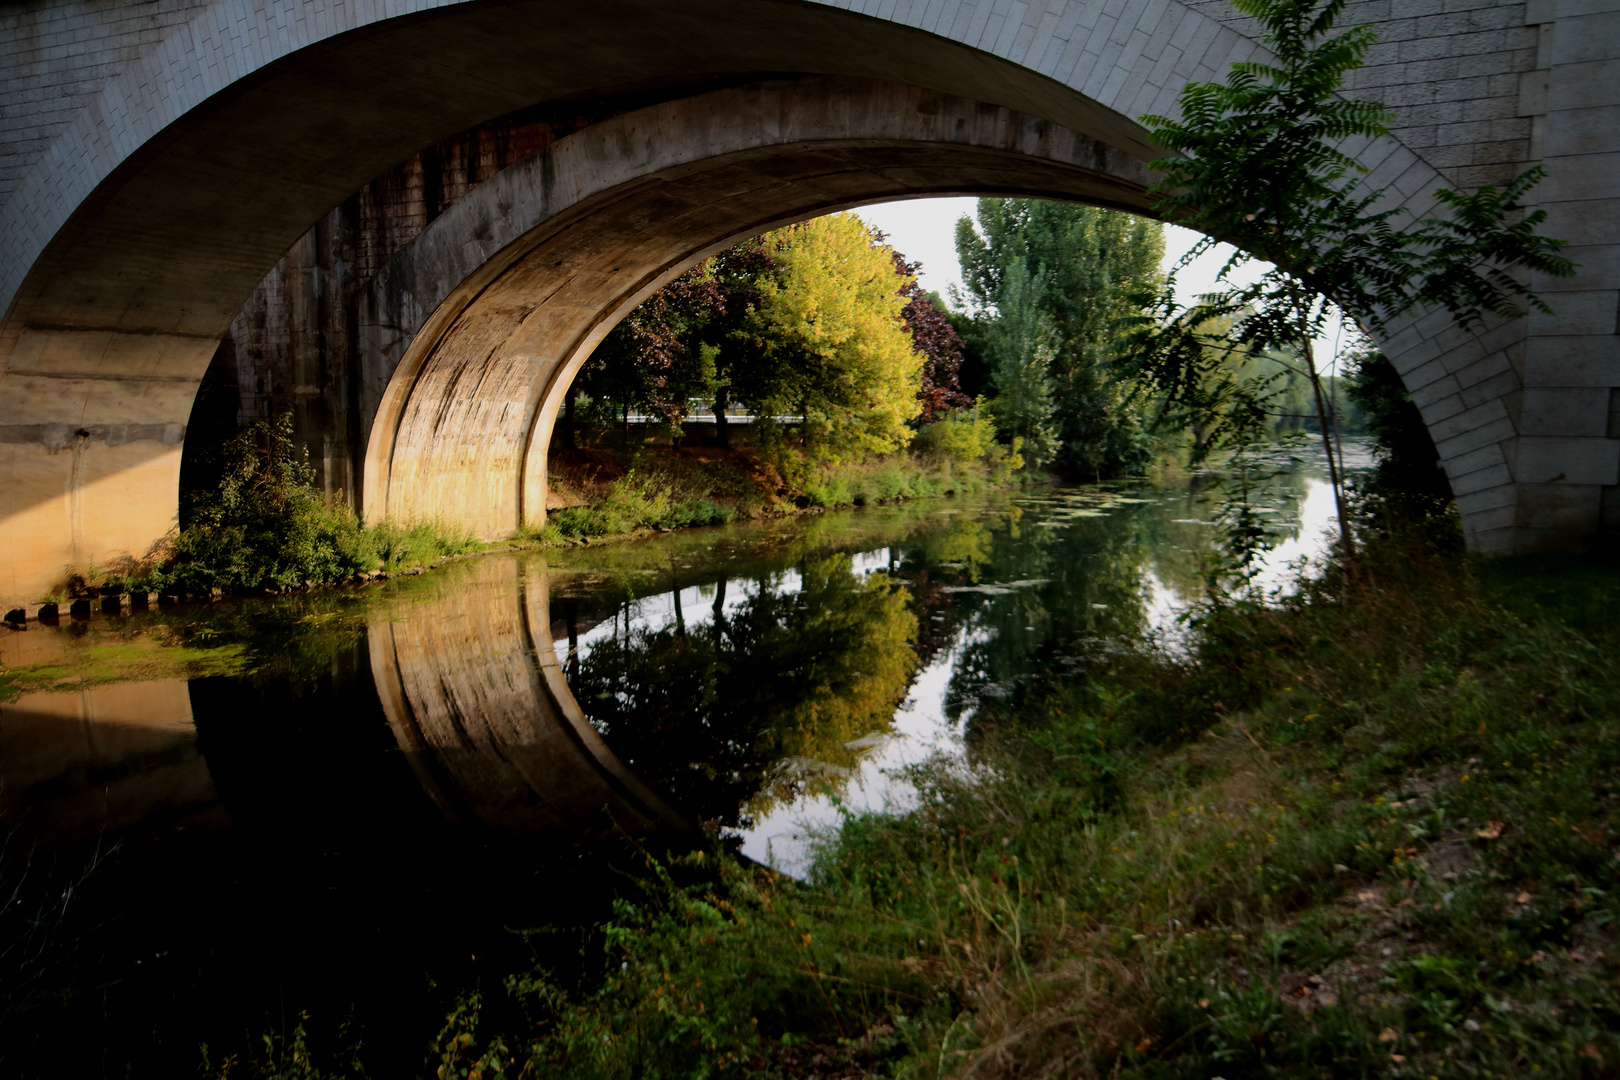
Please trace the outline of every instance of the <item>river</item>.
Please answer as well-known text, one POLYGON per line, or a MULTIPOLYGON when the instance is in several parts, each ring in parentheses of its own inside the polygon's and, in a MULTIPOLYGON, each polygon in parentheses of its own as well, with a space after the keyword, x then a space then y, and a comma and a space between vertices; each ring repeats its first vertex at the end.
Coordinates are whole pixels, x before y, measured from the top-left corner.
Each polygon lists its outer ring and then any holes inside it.
MULTIPOLYGON (((912 797, 907 766, 970 767, 976 730, 1016 716, 1019 700, 1125 640, 1178 649, 1187 599, 1199 595, 1214 506, 1211 474, 1172 483, 1050 486, 695 530, 588 548, 484 555, 376 586, 173 608, 0 632, 0 896, 0 1075, 175 1076, 255 1047, 264 1032, 290 1032, 306 1012, 313 1032, 362 1040, 375 1075, 413 1075, 455 994, 479 987, 495 995, 504 977, 536 963, 566 974, 586 940, 576 928, 598 921, 646 850, 711 841, 796 876, 810 864, 816 835, 852 812, 905 809, 912 797)), ((1269 557, 1260 582, 1275 588, 1321 549, 1333 516, 1331 493, 1309 461, 1269 483, 1261 504, 1286 539, 1269 557)))

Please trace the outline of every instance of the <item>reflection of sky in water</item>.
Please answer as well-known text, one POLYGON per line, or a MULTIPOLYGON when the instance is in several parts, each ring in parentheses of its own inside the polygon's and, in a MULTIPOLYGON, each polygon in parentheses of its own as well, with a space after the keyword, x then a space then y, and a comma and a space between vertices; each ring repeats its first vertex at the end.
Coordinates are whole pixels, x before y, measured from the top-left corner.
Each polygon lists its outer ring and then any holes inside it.
MULTIPOLYGON (((715 585, 701 585, 645 597, 632 601, 615 613, 614 617, 580 634, 577 640, 577 659, 584 660, 596 644, 639 631, 659 631, 675 625, 678 602, 682 623, 691 630, 714 622, 715 585)), ((761 592, 761 583, 743 578, 727 578, 724 612, 730 617, 761 592)), ((888 569, 891 551, 885 547, 852 555, 852 571, 859 576, 888 569)), ((802 577, 796 569, 771 574, 765 581, 767 591, 778 596, 794 595, 802 590, 802 577)), ((567 658, 567 640, 559 638, 557 652, 559 657, 567 658)))
POLYGON ((973 630, 963 629, 952 645, 916 674, 889 732, 869 735, 873 745, 856 771, 844 782, 836 798, 825 792, 804 795, 762 814, 751 829, 741 831, 743 854, 794 875, 807 868, 813 836, 837 826, 843 811, 906 810, 913 803, 914 788, 897 772, 938 755, 959 758, 965 753, 964 733, 972 712, 965 712, 956 722, 949 719, 946 709, 946 693, 963 649, 973 630))
MULTIPOLYGON (((838 780, 819 769, 809 791, 758 816, 752 828, 739 831, 743 854, 794 875, 806 870, 815 837, 836 827, 844 813, 904 809, 915 802, 915 790, 905 775, 906 767, 937 758, 960 760, 965 757, 965 729, 974 711, 969 707, 952 720, 946 703, 952 681, 969 648, 995 635, 982 610, 969 614, 951 639, 915 677, 887 732, 871 732, 847 746, 866 750, 857 769, 838 780), (837 785, 836 795, 825 789, 829 779, 837 785)), ((1255 582, 1267 593, 1285 587, 1327 550, 1337 518, 1330 485, 1309 474, 1296 477, 1295 494, 1286 494, 1269 509, 1278 514, 1283 538, 1267 555, 1255 582)), ((1184 494, 1145 492, 1149 499, 1105 497, 1092 488, 1062 493, 1032 492, 1022 500, 1029 515, 1026 527, 1060 530, 1082 519, 1107 515, 1111 506, 1124 503, 1156 502, 1175 512, 1186 504, 1184 494)), ((1143 565, 1139 586, 1148 628, 1163 648, 1175 650, 1186 637, 1182 617, 1189 601, 1150 560, 1143 565)), ((675 625, 675 593, 662 593, 632 602, 617 615, 578 637, 581 658, 598 642, 639 629, 660 630, 675 625)), ((713 623, 714 586, 682 589, 678 600, 686 626, 694 628, 713 623)), ((1044 584, 1045 579, 995 580, 994 566, 986 566, 988 580, 969 586, 948 586, 942 591, 1003 595, 1044 584)), ((851 555, 852 569, 861 575, 888 569, 901 554, 886 547, 851 555)), ((745 579, 728 581, 725 608, 733 612, 759 593, 760 584, 745 579)), ((766 587, 781 595, 799 592, 802 584, 796 570, 771 575, 766 587)), ((1195 517, 1168 519, 1179 525, 1208 524, 1217 496, 1198 502, 1195 517)), ((1347 446, 1347 467, 1353 472, 1369 464, 1364 448, 1347 446)), ((980 686, 979 694, 994 693, 1006 687, 980 686)))
MULTIPOLYGON (((1322 480, 1306 478, 1304 498, 1298 500, 1298 523, 1289 523, 1283 540, 1266 553, 1254 580, 1257 587, 1265 594, 1284 588, 1297 579, 1301 570, 1328 551, 1336 528, 1337 516, 1331 485, 1322 480)), ((1151 568, 1143 574, 1142 588, 1149 626, 1166 648, 1174 649, 1185 640, 1185 629, 1179 620, 1188 609, 1189 599, 1161 580, 1151 568)), ((1181 523, 1193 523, 1198 519, 1184 519, 1181 523)))

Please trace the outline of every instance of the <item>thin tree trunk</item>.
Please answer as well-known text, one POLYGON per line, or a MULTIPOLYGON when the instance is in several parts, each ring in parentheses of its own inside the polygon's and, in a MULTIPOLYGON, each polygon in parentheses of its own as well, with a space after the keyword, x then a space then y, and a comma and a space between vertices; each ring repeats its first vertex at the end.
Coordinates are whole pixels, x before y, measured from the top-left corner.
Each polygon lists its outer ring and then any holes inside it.
POLYGON ((630 436, 629 405, 628 396, 622 401, 622 444, 624 448, 628 449, 630 436))
POLYGON ((568 639, 568 663, 569 677, 578 680, 579 659, 577 613, 577 602, 570 601, 565 607, 568 639))
POLYGON ((716 637, 725 630, 725 605, 727 586, 727 578, 723 576, 718 580, 713 608, 713 617, 716 637))
POLYGON ((570 386, 565 397, 565 421, 563 445, 565 449, 572 450, 577 449, 576 434, 576 406, 575 401, 578 391, 577 386, 570 386))
POLYGON ((723 385, 717 389, 713 405, 715 416, 717 442, 719 447, 726 450, 730 450, 730 439, 728 421, 726 415, 726 410, 729 404, 727 387, 723 385))
POLYGON ((1323 392, 1320 376, 1315 363, 1312 339, 1303 303, 1296 290, 1295 296, 1296 314, 1307 375, 1310 381, 1317 411, 1320 433, 1327 459, 1328 469, 1338 517, 1341 544, 1346 557, 1354 557, 1355 550, 1334 437, 1337 430, 1336 415, 1330 422, 1330 410, 1323 392))

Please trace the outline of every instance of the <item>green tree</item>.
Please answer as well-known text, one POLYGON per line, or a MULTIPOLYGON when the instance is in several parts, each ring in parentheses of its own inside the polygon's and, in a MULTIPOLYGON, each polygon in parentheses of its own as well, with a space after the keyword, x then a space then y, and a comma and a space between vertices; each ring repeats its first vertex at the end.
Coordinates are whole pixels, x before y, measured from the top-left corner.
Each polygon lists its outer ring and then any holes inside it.
MULTIPOLYGON (((639 306, 607 335, 578 378, 576 388, 590 396, 599 419, 627 419, 631 409, 648 408, 678 432, 695 398, 713 401, 720 443, 730 445, 725 409, 740 402, 760 414, 799 414, 805 417, 806 448, 827 461, 860 458, 897 449, 910 439, 908 424, 923 408, 946 409, 967 403, 955 384, 961 344, 942 309, 916 287, 915 269, 852 214, 835 214, 744 241, 685 273, 639 306)), ((564 444, 572 445, 572 391, 564 428, 564 444)))
MULTIPOLYGON (((617 410, 627 433, 630 409, 643 407, 660 416, 678 438, 693 399, 712 396, 716 389, 718 349, 704 341, 705 331, 725 312, 724 293, 709 261, 688 270, 636 308, 612 329, 591 355, 575 384, 597 402, 599 411, 617 410)), ((571 388, 565 419, 565 444, 573 445, 573 396, 577 391, 571 388)))
POLYGON ((999 291, 1000 302, 997 315, 983 333, 984 349, 990 363, 990 380, 996 395, 990 405, 997 427, 1008 436, 1030 464, 1039 466, 1052 460, 1058 445, 1054 421, 1054 396, 1052 372, 1060 337, 1045 306, 1046 292, 1042 278, 1030 273, 1027 260, 1018 259, 1003 273, 999 291))
POLYGON ((1035 334, 1024 354, 1044 345, 1052 351, 1044 370, 1051 406, 1051 447, 1045 455, 1031 455, 1082 475, 1133 473, 1146 463, 1149 447, 1144 411, 1112 369, 1114 322, 1130 311, 1126 292, 1157 284, 1164 249, 1160 224, 1118 211, 1031 199, 980 199, 975 222, 964 217, 957 225, 957 248, 963 271, 966 301, 975 325, 966 331, 970 352, 983 356, 991 386, 1000 394, 1013 384, 1027 395, 1038 390, 1011 382, 1004 370, 1011 347, 1008 339, 1021 325, 1035 334), (1033 301, 1045 316, 1045 326, 1031 319, 1020 307, 1033 301))
POLYGON ((764 244, 777 266, 761 280, 753 327, 758 345, 758 368, 752 381, 759 405, 776 412, 798 412, 804 416, 806 448, 823 460, 852 460, 905 447, 912 435, 907 423, 918 415, 923 355, 916 350, 901 313, 907 302, 899 289, 911 279, 897 274, 892 250, 878 243, 861 220, 851 214, 833 214, 768 234, 764 244))
POLYGON ((1451 501, 1450 487, 1432 437, 1393 364, 1380 351, 1369 347, 1354 354, 1354 374, 1347 382, 1347 398, 1362 414, 1366 431, 1372 435, 1380 450, 1378 461, 1371 475, 1357 485, 1420 516, 1431 516, 1443 510, 1451 501))
MULTIPOLYGON (((1445 188, 1435 194, 1446 215, 1397 229, 1398 209, 1380 209, 1384 192, 1364 189, 1353 175, 1362 168, 1339 148, 1345 139, 1385 136, 1392 115, 1377 103, 1344 99, 1336 94, 1346 73, 1360 65, 1375 36, 1367 26, 1334 32, 1345 0, 1232 0, 1235 8, 1258 21, 1276 61, 1234 63, 1224 83, 1190 83, 1179 99, 1181 118, 1144 117, 1155 138, 1174 153, 1153 165, 1162 173, 1154 209, 1161 217, 1204 232, 1210 238, 1187 253, 1183 266, 1221 240, 1238 248, 1219 276, 1223 287, 1189 306, 1176 301, 1173 274, 1159 292, 1135 294, 1149 314, 1122 320, 1134 329, 1121 342, 1146 383, 1168 400, 1195 407, 1212 360, 1203 328, 1222 318, 1230 320, 1229 339, 1252 354, 1280 353, 1309 381, 1339 510, 1342 544, 1348 553, 1352 543, 1335 435, 1335 413, 1313 343, 1341 313, 1373 332, 1414 309, 1443 308, 1466 330, 1492 318, 1518 318, 1526 305, 1547 310, 1516 274, 1523 269, 1568 276, 1573 265, 1555 253, 1563 243, 1535 235, 1545 212, 1520 213, 1517 202, 1542 176, 1535 168, 1503 187, 1485 186, 1469 197, 1445 188), (1239 285, 1233 271, 1253 261, 1272 264, 1256 281, 1239 285)), ((1269 387, 1239 384, 1232 392, 1253 394, 1262 411, 1269 387)))

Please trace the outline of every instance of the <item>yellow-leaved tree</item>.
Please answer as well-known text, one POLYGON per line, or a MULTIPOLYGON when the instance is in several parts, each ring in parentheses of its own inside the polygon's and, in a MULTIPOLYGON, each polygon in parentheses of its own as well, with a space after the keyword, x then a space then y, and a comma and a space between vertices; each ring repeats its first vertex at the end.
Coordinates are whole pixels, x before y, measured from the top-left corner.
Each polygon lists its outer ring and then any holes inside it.
POLYGON ((804 415, 806 450, 824 461, 856 460, 905 447, 912 435, 906 423, 920 413, 918 396, 924 357, 917 351, 900 313, 906 302, 898 290, 911 279, 897 275, 894 256, 855 215, 840 212, 769 233, 763 241, 777 268, 761 280, 755 324, 777 412, 804 415))

